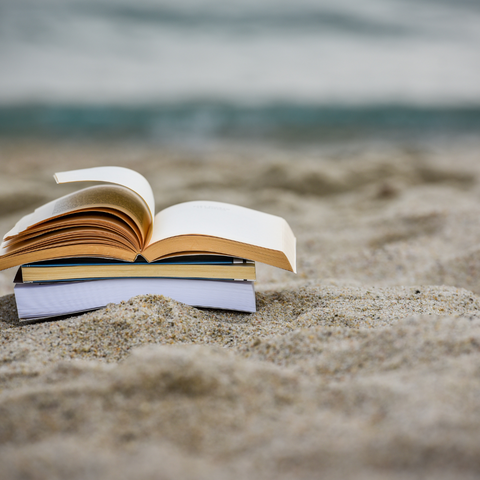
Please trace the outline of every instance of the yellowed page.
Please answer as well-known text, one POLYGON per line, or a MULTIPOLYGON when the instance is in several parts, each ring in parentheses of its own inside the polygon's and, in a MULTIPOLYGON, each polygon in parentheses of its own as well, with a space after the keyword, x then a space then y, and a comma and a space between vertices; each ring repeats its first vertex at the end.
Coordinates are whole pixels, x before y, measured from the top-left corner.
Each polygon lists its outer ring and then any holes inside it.
POLYGON ((46 222, 35 225, 35 227, 27 229, 4 242, 9 247, 26 240, 35 238, 48 233, 56 231, 62 231, 67 228, 77 227, 80 226, 85 228, 94 227, 100 227, 107 230, 113 231, 127 238, 136 251, 141 250, 143 245, 142 236, 136 224, 132 221, 130 217, 116 210, 110 209, 96 209, 94 211, 83 212, 82 216, 78 211, 75 216, 64 216, 49 220, 46 222))
POLYGON ((207 265, 199 264, 195 265, 149 264, 124 264, 104 265, 95 265, 32 267, 22 266, 23 282, 80 279, 134 277, 171 277, 194 278, 237 279, 244 280, 256 280, 255 264, 221 265, 207 265))
POLYGON ((16 252, 11 253, 8 248, 0 247, 0 270, 2 270, 23 264, 36 262, 45 260, 49 260, 79 256, 88 257, 99 257, 112 258, 132 262, 134 261, 137 255, 135 252, 126 249, 122 246, 99 244, 75 244, 73 245, 64 245, 56 247, 18 253, 16 252), (78 254, 81 249, 81 255, 78 254))
POLYGON ((149 245, 153 244, 167 238, 183 235, 200 235, 218 237, 264 248, 284 252, 294 270, 296 262, 296 240, 292 231, 287 222, 283 218, 243 207, 224 203, 207 201, 193 201, 179 204, 168 208, 158 213, 155 217, 152 234, 149 245))
POLYGON ((102 207, 115 208, 130 216, 135 222, 143 234, 144 241, 151 224, 149 212, 145 204, 139 200, 138 196, 129 189, 116 185, 101 185, 83 189, 48 203, 38 208, 31 214, 24 217, 4 236, 4 241, 37 224, 59 216, 65 215, 75 211, 92 209, 102 207))
POLYGON ((145 202, 149 210, 152 221, 155 215, 155 204, 153 192, 149 183, 142 175, 137 172, 127 168, 114 166, 103 166, 55 173, 54 177, 57 183, 61 184, 65 183, 80 182, 103 182, 117 184, 128 188, 139 195, 145 202))

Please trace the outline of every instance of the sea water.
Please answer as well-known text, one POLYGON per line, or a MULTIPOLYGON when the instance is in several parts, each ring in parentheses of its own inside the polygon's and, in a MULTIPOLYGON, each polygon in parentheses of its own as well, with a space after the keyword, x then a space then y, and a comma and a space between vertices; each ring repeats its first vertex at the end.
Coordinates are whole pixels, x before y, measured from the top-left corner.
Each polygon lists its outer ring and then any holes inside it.
POLYGON ((150 139, 272 138, 303 141, 369 132, 432 132, 457 131, 480 134, 480 4, 479 0, 81 0, 0 0, 0 134, 31 133, 52 134, 107 134, 138 135, 150 139))

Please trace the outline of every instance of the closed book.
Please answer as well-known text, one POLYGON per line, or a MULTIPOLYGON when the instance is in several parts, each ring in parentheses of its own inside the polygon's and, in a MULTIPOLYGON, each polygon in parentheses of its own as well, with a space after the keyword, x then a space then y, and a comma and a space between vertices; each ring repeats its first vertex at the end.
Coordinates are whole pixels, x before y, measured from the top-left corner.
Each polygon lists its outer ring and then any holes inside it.
POLYGON ((113 279, 72 282, 28 283, 17 283, 14 288, 19 318, 23 321, 42 319, 78 313, 102 308, 110 303, 117 303, 128 300, 134 296, 151 294, 167 296, 177 301, 196 307, 232 310, 252 313, 256 311, 254 286, 252 281, 183 279, 173 278, 117 278, 113 279))
POLYGON ((108 278, 168 277, 185 278, 222 279, 255 280, 256 275, 254 262, 236 258, 210 255, 211 256, 187 256, 175 257, 155 262, 149 263, 140 257, 134 262, 127 262, 115 260, 92 258, 73 258, 39 262, 21 266, 22 282, 40 282, 78 280, 108 278))

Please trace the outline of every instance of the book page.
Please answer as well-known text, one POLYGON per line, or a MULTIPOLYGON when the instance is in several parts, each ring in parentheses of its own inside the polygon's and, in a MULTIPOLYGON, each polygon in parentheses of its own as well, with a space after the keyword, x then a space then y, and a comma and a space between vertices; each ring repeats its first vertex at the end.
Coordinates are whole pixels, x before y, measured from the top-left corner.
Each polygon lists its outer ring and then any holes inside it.
POLYGON ((152 234, 149 245, 167 238, 183 235, 200 235, 217 237, 274 250, 284 252, 293 267, 295 263, 295 238, 289 225, 283 218, 243 207, 224 203, 208 201, 193 201, 179 204, 168 208, 158 213, 154 221, 152 234))
POLYGON ((101 207, 120 210, 129 216, 138 226, 143 235, 144 241, 151 224, 149 212, 145 204, 129 189, 115 185, 101 185, 84 189, 65 196, 41 206, 32 213, 20 219, 17 223, 4 237, 5 241, 14 236, 42 222, 77 211, 99 208, 101 207))
POLYGON ((155 204, 153 192, 149 183, 141 174, 128 168, 112 166, 105 166, 54 173, 54 178, 58 184, 77 182, 101 182, 112 183, 120 185, 130 189, 140 196, 146 204, 153 220, 155 213, 155 204))

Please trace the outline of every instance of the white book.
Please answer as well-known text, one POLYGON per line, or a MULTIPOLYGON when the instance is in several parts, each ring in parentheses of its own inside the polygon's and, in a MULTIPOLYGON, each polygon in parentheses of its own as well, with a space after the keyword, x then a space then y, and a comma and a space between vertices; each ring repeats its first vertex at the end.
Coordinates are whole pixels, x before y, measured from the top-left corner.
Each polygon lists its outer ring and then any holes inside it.
POLYGON ((128 300, 134 296, 150 294, 163 295, 189 305, 198 307, 233 310, 252 313, 256 311, 254 284, 250 281, 185 279, 177 278, 115 278, 110 279, 74 282, 56 282, 40 284, 31 284, 19 283, 15 285, 15 295, 20 321, 26 321, 60 316, 88 311, 101 308, 110 303, 117 303, 128 300))

